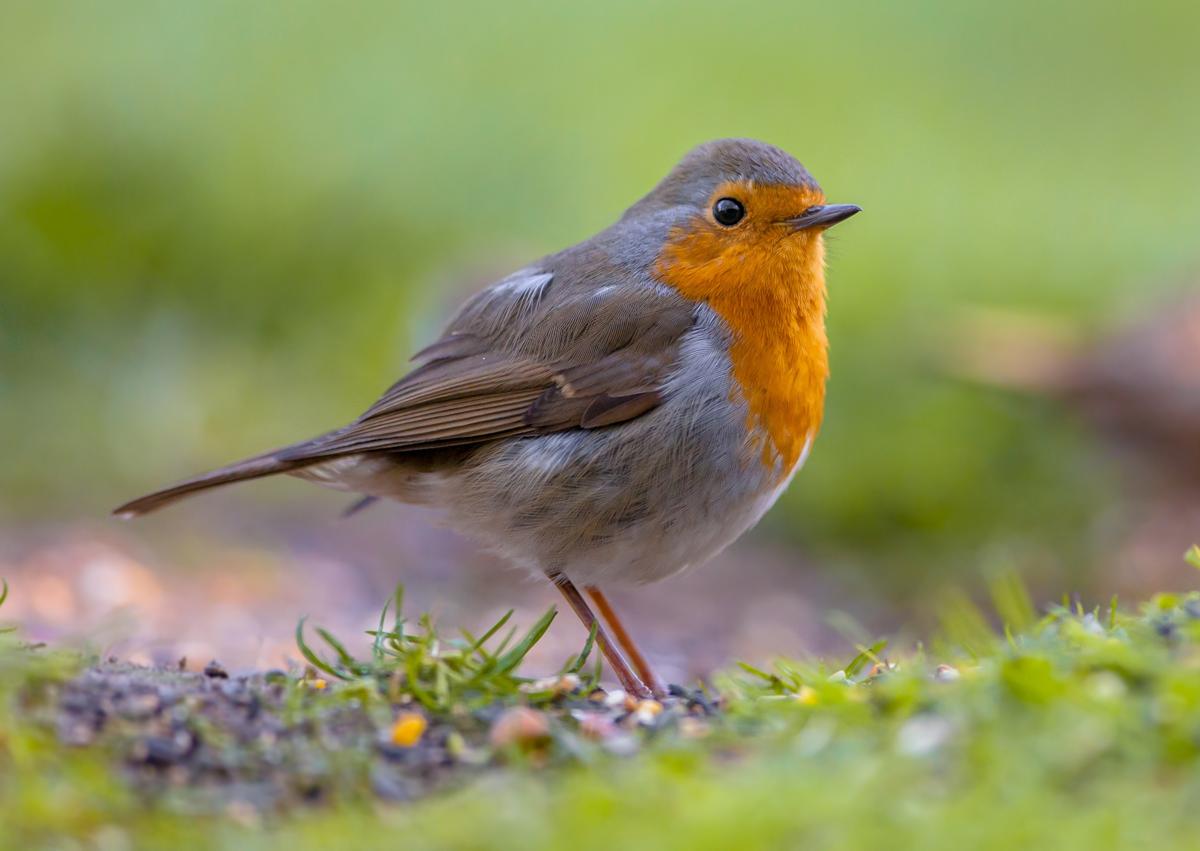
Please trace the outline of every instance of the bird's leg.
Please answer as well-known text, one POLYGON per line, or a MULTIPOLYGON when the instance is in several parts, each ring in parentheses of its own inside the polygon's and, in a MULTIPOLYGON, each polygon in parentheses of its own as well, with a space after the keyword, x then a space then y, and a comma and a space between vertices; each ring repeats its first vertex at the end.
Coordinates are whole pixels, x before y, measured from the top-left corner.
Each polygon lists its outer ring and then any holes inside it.
POLYGON ((595 604, 600 614, 609 625, 618 644, 626 655, 642 681, 650 688, 655 697, 664 697, 667 693, 665 687, 635 643, 606 597, 597 586, 585 586, 586 591, 595 604))
POLYGON ((631 669, 626 661, 620 654, 604 627, 597 619, 584 598, 568 577, 560 573, 547 573, 548 576, 562 594, 588 631, 592 630, 594 623, 596 630, 596 640, 604 656, 626 692, 640 698, 651 697, 651 692, 631 669))

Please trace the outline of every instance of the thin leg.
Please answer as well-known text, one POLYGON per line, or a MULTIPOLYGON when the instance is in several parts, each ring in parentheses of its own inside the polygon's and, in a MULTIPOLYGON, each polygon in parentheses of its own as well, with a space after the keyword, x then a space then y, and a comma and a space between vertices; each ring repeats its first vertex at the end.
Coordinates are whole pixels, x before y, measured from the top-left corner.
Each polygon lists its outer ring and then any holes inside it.
POLYGON ((564 574, 548 574, 550 579, 557 587, 588 631, 596 624, 596 641, 616 676, 627 693, 642 698, 651 697, 651 691, 641 682, 615 647, 603 625, 598 621, 585 600, 576 587, 564 574))
POLYGON ((656 697, 663 697, 667 693, 665 687, 635 643, 606 597, 597 586, 586 586, 585 590, 594 602, 600 614, 609 625, 618 643, 641 679, 652 691, 656 697))

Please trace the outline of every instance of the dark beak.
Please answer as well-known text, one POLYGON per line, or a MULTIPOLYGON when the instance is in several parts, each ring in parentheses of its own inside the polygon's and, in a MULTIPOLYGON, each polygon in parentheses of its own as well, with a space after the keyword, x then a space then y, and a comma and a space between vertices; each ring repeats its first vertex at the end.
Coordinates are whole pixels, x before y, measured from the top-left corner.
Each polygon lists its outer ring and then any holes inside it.
POLYGON ((839 204, 835 205, 823 205, 811 207, 798 216, 785 220, 787 224, 796 230, 806 229, 816 227, 827 228, 861 212, 861 208, 856 205, 848 204, 839 204))

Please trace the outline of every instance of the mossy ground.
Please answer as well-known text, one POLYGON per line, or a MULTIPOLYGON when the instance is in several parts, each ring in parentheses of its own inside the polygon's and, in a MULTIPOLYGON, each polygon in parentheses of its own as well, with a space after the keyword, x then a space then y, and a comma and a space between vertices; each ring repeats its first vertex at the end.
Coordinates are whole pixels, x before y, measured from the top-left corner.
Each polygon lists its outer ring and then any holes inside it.
POLYGON ((1037 616, 1017 585, 996 588, 1002 631, 966 604, 952 612, 942 639, 894 654, 880 644, 865 648, 848 663, 780 662, 765 672, 741 666, 659 707, 641 706, 596 692, 580 656, 566 662, 563 675, 530 684, 500 661, 537 637, 541 622, 523 636, 447 639, 426 622, 414 628, 397 620, 359 661, 345 648, 305 671, 233 677, 93 664, 78 653, 23 646, 11 632, 0 650, 0 846, 30 848, 221 847, 586 848, 1194 848, 1200 815, 1200 594, 1160 595, 1137 607, 1058 605, 1037 616))

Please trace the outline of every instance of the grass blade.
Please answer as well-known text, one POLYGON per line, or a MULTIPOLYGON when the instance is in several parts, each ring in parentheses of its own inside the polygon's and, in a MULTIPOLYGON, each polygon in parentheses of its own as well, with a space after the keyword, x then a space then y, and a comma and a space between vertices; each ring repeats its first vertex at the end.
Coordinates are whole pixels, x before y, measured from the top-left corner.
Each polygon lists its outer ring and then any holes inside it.
POLYGON ((509 609, 502 617, 485 632, 471 648, 472 652, 479 649, 497 633, 510 619, 514 613, 514 609, 509 609))
POLYGON ((357 673, 361 665, 349 652, 341 642, 327 630, 317 626, 315 630, 320 637, 334 650, 342 667, 353 673, 357 673))
POLYGON ((393 610, 394 616, 392 633, 397 641, 401 640, 404 636, 404 621, 402 613, 404 598, 404 585, 398 583, 393 593, 393 610))
POLYGON ((493 656, 502 656, 508 646, 512 641, 516 634, 516 628, 514 625, 507 633, 493 652, 493 656))
POLYGON ((572 664, 568 659, 568 666, 563 673, 577 674, 584 668, 593 649, 600 622, 595 621, 591 626, 587 637, 580 653, 572 664))
POLYGON ((384 646, 384 625, 391 601, 389 599, 385 604, 380 614, 377 630, 374 632, 372 647, 372 654, 374 661, 378 664, 382 663, 385 657, 384 646))
POLYGON ((887 647, 887 640, 881 639, 866 647, 858 646, 859 653, 844 667, 845 676, 849 678, 854 676, 869 662, 882 664, 879 654, 887 647))
POLYGON ((556 608, 552 606, 517 644, 497 661, 496 673, 507 673, 517 666, 545 633, 556 616, 557 612, 556 608))
MULTIPOLYGON (((9 587, 7 581, 0 577, 0 607, 2 607, 7 599, 9 592, 9 587)), ((10 633, 16 631, 16 627, 6 627, 4 628, 0 628, 0 634, 10 633)))
POLYGON ((318 670, 334 678, 344 680, 349 679, 339 672, 323 659, 305 642, 303 631, 308 616, 304 616, 297 624, 295 637, 298 648, 307 662, 318 670))
POLYGON ((746 672, 771 684, 776 684, 780 682, 779 678, 776 674, 769 673, 745 662, 737 662, 738 667, 746 672))

